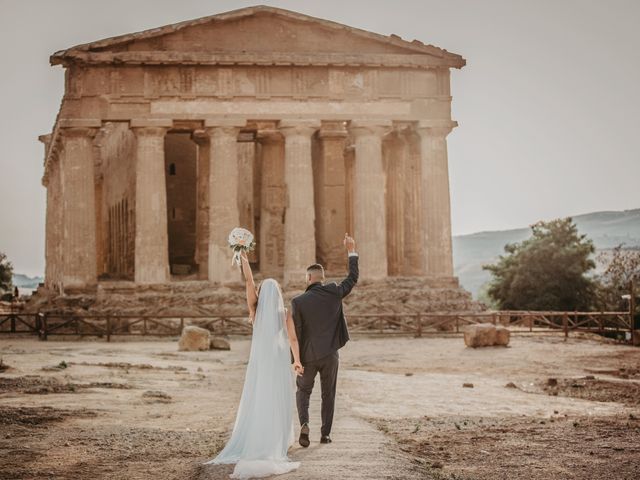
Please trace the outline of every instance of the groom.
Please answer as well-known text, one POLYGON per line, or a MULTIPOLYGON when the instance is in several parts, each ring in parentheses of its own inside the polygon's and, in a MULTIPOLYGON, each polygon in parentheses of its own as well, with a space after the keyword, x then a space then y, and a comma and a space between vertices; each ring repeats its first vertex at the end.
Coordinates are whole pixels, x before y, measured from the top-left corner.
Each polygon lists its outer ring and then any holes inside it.
POLYGON ((350 339, 342 306, 342 299, 348 295, 358 281, 358 255, 355 251, 355 240, 345 233, 344 244, 348 252, 349 274, 339 285, 334 282, 325 284, 324 268, 319 264, 308 266, 306 275, 307 287, 304 293, 292 299, 291 310, 300 347, 300 355, 304 370, 302 375, 296 377, 297 389, 296 397, 297 407, 301 428, 299 442, 302 447, 309 447, 309 401, 312 391, 316 374, 320 373, 322 402, 321 410, 322 422, 320 443, 331 443, 330 433, 333 419, 339 356, 338 351, 350 339))

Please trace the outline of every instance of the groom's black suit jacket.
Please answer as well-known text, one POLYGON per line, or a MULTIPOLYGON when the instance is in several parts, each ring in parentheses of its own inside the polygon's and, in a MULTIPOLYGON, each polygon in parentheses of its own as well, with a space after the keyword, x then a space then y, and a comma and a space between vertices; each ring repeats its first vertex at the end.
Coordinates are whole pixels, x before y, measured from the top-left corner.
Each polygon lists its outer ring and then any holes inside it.
POLYGON ((300 355, 302 364, 323 358, 344 346, 349 339, 349 335, 346 321, 343 311, 342 299, 347 296, 358 281, 358 255, 349 256, 349 275, 339 284, 334 282, 325 284, 319 282, 309 285, 304 293, 292 299, 291 305, 293 318, 300 348, 300 355))

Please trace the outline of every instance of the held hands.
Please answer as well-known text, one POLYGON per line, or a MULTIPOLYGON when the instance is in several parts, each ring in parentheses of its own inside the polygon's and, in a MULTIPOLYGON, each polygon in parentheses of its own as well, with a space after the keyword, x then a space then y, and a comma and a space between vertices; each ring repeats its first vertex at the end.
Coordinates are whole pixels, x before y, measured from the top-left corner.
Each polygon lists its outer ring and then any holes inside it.
POLYGON ((343 243, 349 253, 351 253, 355 252, 355 248, 356 246, 355 241, 352 237, 347 234, 349 233, 345 233, 345 237, 344 238, 343 243))
POLYGON ((295 371, 298 376, 302 376, 302 375, 304 372, 304 368, 298 360, 296 363, 295 361, 293 365, 295 371))

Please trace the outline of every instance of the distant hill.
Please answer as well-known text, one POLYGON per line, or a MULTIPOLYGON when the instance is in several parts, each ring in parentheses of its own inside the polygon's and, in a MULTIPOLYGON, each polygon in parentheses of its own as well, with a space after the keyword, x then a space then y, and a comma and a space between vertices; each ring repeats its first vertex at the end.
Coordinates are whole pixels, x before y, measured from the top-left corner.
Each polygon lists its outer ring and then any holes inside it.
MULTIPOLYGON (((477 298, 478 289, 490 279, 490 274, 481 268, 483 264, 494 263, 498 256, 504 253, 504 246, 508 243, 519 242, 527 238, 532 234, 529 227, 509 230, 481 232, 453 237, 453 252, 455 273, 459 278, 461 284, 477 298)), ((606 250, 614 247, 621 243, 631 247, 640 247, 640 209, 598 212, 578 215, 572 217, 578 228, 579 233, 587 235, 594 243, 597 250, 606 250)))
POLYGON ((24 274, 14 273, 12 278, 12 282, 14 286, 18 286, 19 290, 22 292, 30 290, 35 290, 40 282, 44 282, 44 278, 38 276, 34 277, 30 277, 24 274))

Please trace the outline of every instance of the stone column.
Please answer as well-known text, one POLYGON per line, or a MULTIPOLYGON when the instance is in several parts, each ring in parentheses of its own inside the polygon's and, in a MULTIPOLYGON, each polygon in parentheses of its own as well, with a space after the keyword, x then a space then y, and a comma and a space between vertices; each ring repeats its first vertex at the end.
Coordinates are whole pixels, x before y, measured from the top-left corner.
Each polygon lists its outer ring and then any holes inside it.
POLYGON ((393 276, 404 275, 405 248, 404 211, 405 207, 404 192, 407 186, 407 178, 405 174, 406 160, 405 156, 406 152, 404 141, 397 131, 388 136, 383 143, 383 156, 386 169, 386 214, 388 275, 393 276))
POLYGON ((208 257, 208 281, 219 283, 228 283, 240 280, 240 272, 238 267, 230 264, 232 253, 228 245, 228 236, 232 229, 239 226, 238 191, 238 157, 237 138, 240 126, 246 122, 231 121, 226 123, 212 121, 207 121, 204 126, 209 138, 210 149, 209 188, 209 234, 208 257))
POLYGON ((145 284, 158 284, 170 282, 168 252, 167 209, 164 138, 167 130, 166 126, 155 126, 143 125, 132 120, 131 126, 136 138, 135 185, 135 245, 134 278, 136 283, 145 284))
POLYGON ((242 141, 237 144, 238 150, 238 194, 239 216, 239 225, 249 230, 255 234, 254 212, 253 208, 254 202, 254 159, 256 154, 255 143, 252 141, 242 141))
POLYGON ((98 128, 68 127, 61 129, 62 139, 62 148, 60 152, 60 182, 62 189, 63 224, 62 231, 62 288, 88 286, 97 284, 96 257, 96 219, 95 206, 93 140, 98 128))
POLYGON ((420 136, 421 150, 423 223, 424 232, 425 258, 425 272, 427 276, 442 277, 453 277, 450 199, 446 137, 455 125, 443 127, 425 126, 419 123, 417 131, 420 136))
POLYGON ((353 227, 353 184, 355 165, 355 146, 351 143, 345 148, 344 153, 345 181, 345 200, 346 222, 346 228, 345 232, 353 235, 354 230, 353 227))
MULTIPOLYGON (((45 250, 45 284, 47 288, 60 292, 62 267, 63 263, 62 256, 63 207, 60 165, 60 140, 55 145, 51 145, 51 151, 45 175, 42 181, 47 190, 46 195, 46 227, 45 250)), ((45 155, 50 146, 51 135, 38 137, 46 144, 45 155)))
POLYGON ((405 129, 403 136, 406 147, 405 160, 406 158, 405 173, 407 181, 404 193, 404 229, 405 235, 404 260, 404 275, 415 276, 424 276, 424 249, 422 207, 422 201, 421 194, 422 190, 420 140, 419 136, 414 133, 412 129, 405 129))
POLYGON ((261 165, 260 204, 260 238, 258 243, 260 264, 260 273, 265 277, 282 277, 284 265, 284 214, 286 206, 284 171, 284 142, 282 137, 275 128, 258 131, 258 138, 260 142, 261 165))
POLYGON ((311 136, 321 126, 319 121, 282 121, 279 126, 279 130, 285 138, 285 180, 287 197, 284 228, 285 236, 284 283, 300 283, 304 281, 308 265, 315 262, 316 254, 315 231, 315 216, 311 140, 311 136))
POLYGON ((319 132, 320 146, 317 157, 314 161, 314 180, 317 252, 318 259, 324 266, 327 271, 333 273, 344 273, 346 266, 344 255, 343 237, 347 229, 346 221, 347 217, 345 191, 345 167, 344 146, 347 133, 343 122, 323 122, 319 132))
POLYGON ((380 279, 388 276, 386 229, 385 189, 386 185, 382 154, 382 137, 390 131, 391 122, 370 122, 352 121, 350 130, 355 138, 355 158, 353 188, 353 211, 354 235, 361 261, 361 279, 380 279))
POLYGON ((208 275, 209 215, 209 158, 210 150, 209 137, 204 130, 195 130, 192 137, 198 146, 197 166, 196 223, 196 238, 195 259, 198 266, 198 279, 207 279, 208 275))

